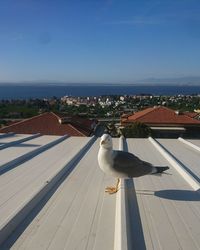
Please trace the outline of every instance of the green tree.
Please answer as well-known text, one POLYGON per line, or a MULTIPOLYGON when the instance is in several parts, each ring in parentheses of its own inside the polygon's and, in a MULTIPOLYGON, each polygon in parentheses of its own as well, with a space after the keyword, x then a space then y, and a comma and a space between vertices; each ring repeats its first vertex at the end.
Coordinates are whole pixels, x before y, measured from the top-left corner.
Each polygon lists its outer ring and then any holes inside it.
POLYGON ((112 123, 109 123, 106 127, 109 133, 112 137, 118 137, 119 136, 118 133, 117 129, 114 123, 115 122, 110 122, 112 123))
POLYGON ((138 122, 136 122, 132 124, 127 126, 126 127, 122 129, 122 134, 127 138, 145 138, 151 135, 151 130, 146 124, 138 122))

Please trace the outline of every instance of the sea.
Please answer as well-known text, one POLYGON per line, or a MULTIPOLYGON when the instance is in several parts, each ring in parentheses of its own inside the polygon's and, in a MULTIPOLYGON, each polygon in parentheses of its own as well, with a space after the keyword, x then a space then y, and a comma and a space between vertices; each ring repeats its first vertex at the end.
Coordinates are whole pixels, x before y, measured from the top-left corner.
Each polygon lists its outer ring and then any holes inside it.
POLYGON ((195 95, 200 94, 200 85, 193 86, 189 85, 181 85, 177 86, 173 85, 145 85, 147 86, 141 85, 95 85, 49 85, 12 85, 8 84, 6 85, 0 84, 0 100, 17 99, 26 99, 45 98, 69 96, 75 96, 86 97, 108 95, 133 95, 137 94, 162 95, 190 95, 194 94, 195 95))

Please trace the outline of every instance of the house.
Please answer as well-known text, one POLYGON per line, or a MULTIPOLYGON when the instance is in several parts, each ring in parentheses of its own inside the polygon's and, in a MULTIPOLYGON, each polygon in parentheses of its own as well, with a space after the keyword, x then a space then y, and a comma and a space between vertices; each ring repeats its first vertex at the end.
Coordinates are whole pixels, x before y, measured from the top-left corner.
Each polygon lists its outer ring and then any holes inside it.
POLYGON ((65 114, 58 114, 51 112, 47 112, 37 116, 27 119, 21 121, 10 125, 0 129, 0 133, 4 133, 13 132, 19 134, 30 134, 39 133, 42 135, 57 135, 61 136, 66 134, 70 136, 90 136, 93 132, 97 124, 96 120, 91 120, 74 116, 68 116, 65 114))
POLYGON ((186 136, 200 136, 200 120, 196 119, 195 113, 184 112, 184 113, 177 111, 161 106, 157 106, 155 107, 151 107, 128 116, 121 116, 121 125, 126 126, 131 124, 135 122, 140 122, 144 123, 152 129, 154 136, 159 137, 168 137, 175 138, 183 135, 186 136))

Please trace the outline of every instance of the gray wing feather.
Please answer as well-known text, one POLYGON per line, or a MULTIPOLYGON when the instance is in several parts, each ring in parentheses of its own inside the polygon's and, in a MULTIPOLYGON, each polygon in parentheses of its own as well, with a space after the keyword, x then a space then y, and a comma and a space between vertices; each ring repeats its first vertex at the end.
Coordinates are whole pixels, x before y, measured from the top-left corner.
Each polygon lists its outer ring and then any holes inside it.
POLYGON ((122 151, 112 151, 114 152, 114 156, 113 161, 114 161, 113 165, 114 169, 118 172, 127 174, 127 177, 137 177, 148 174, 152 172, 152 167, 153 167, 150 163, 143 161, 134 155, 128 152, 122 151))

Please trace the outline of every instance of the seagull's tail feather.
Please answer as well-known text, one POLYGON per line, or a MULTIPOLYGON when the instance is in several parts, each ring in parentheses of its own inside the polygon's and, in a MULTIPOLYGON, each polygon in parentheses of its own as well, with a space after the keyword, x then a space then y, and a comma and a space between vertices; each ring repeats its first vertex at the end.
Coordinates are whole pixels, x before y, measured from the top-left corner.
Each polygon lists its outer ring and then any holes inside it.
POLYGON ((167 166, 163 166, 165 167, 155 167, 156 171, 152 174, 160 174, 169 169, 169 167, 167 166))

